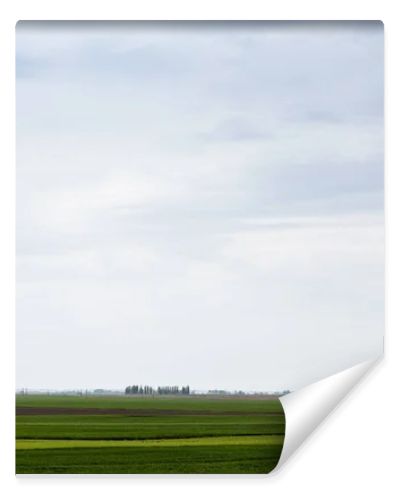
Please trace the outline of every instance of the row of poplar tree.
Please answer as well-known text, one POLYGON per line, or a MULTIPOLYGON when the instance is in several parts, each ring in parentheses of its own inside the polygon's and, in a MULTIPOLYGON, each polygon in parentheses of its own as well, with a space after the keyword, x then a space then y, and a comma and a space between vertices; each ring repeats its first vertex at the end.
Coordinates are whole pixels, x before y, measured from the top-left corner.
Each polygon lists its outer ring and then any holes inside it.
POLYGON ((153 387, 145 385, 145 386, 134 385, 130 386, 127 386, 125 390, 125 394, 156 395, 154 394, 163 395, 190 395, 190 389, 189 385, 187 386, 182 386, 180 389, 179 386, 160 386, 155 389, 153 387))

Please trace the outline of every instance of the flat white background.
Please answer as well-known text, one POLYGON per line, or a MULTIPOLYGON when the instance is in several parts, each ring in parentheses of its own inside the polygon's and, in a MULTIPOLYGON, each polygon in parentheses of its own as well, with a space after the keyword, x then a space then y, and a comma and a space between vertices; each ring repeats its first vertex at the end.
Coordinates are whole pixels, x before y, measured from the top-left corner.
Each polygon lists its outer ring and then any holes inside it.
POLYGON ((3 2, 0 17, 1 38, 0 149, 2 156, 0 172, 0 221, 1 225, 0 260, 1 380, 0 419, 0 490, 4 498, 59 499, 90 497, 98 499, 121 498, 155 498, 172 499, 223 498, 240 499, 245 498, 302 499, 377 498, 384 499, 399 498, 400 489, 397 475, 399 458, 399 364, 397 360, 399 343, 400 251, 399 216, 400 211, 399 158, 399 104, 400 72, 399 67, 400 27, 394 1, 339 0, 335 2, 305 1, 258 2, 250 0, 238 2, 232 0, 192 2, 184 1, 148 1, 139 6, 129 6, 132 2, 112 1, 30 1, 3 2), (266 476, 181 476, 81 477, 14 477, 14 329, 14 227, 15 179, 14 54, 14 29, 17 19, 382 19, 385 25, 386 65, 386 139, 387 311, 386 358, 350 395, 297 452, 279 472, 266 476))

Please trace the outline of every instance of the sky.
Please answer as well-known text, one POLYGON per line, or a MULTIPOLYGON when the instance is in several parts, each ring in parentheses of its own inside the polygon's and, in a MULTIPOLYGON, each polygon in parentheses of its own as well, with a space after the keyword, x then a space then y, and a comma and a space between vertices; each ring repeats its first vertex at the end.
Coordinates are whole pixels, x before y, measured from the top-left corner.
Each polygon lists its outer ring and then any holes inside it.
POLYGON ((187 385, 200 390, 293 390, 383 353, 384 322, 383 25, 379 22, 275 23, 271 22, 157 23, 18 22, 16 32, 17 156, 17 386, 38 389, 99 388, 121 389, 130 384, 187 385))

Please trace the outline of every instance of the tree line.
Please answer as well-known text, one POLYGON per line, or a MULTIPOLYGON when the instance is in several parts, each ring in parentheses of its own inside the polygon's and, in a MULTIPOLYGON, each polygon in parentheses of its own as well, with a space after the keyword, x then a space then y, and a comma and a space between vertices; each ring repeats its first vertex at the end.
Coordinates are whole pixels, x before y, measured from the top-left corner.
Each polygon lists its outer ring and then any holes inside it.
POLYGON ((133 385, 125 387, 125 394, 132 395, 130 394, 149 395, 190 395, 190 389, 189 385, 180 387, 178 386, 158 386, 156 390, 152 387, 147 385, 142 386, 142 385, 133 385))

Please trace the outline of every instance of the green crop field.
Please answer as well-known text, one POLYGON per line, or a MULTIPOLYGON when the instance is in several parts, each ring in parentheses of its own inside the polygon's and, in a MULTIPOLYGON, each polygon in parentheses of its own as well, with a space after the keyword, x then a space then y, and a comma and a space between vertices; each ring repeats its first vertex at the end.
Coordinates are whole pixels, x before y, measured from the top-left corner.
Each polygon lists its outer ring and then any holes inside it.
POLYGON ((149 397, 122 396, 118 397, 78 396, 25 396, 17 396, 16 438, 16 473, 21 474, 79 474, 186 473, 266 473, 272 470, 278 462, 284 440, 285 422, 283 410, 279 401, 257 397, 205 397, 191 396, 169 397, 149 397))

